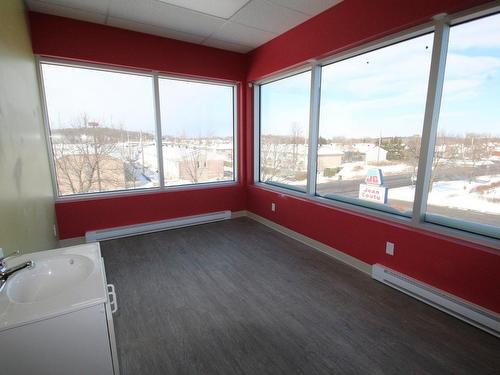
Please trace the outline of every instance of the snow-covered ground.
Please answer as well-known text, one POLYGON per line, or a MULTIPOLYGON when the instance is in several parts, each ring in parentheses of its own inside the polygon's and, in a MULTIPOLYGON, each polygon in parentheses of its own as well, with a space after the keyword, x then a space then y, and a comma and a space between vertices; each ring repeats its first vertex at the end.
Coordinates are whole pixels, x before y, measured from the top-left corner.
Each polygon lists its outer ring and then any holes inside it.
MULTIPOLYGON (((433 183, 433 188, 429 195, 428 200, 428 205, 440 206, 496 214, 500 214, 500 175, 495 175, 491 176, 480 176, 469 182, 468 180, 438 181, 433 183), (484 189, 483 194, 477 189, 484 189)), ((390 199, 406 201, 413 201, 415 192, 414 187, 409 186, 399 188, 389 189, 388 198, 390 199)))

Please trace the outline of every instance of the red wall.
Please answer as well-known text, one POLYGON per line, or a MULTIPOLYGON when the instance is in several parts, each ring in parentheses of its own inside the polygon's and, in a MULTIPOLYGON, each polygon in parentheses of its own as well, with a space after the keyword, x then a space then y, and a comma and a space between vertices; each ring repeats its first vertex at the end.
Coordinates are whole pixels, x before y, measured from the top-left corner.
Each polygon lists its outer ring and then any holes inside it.
POLYGON ((160 220, 172 218, 225 210, 237 211, 245 209, 245 187, 241 185, 218 188, 209 188, 152 193, 107 198, 101 197, 89 200, 76 200, 68 202, 56 202, 56 212, 59 229, 59 234, 61 239, 83 236, 86 231, 160 220))
MULTIPOLYGON (((369 264, 380 263, 470 301, 500 313, 500 252, 494 249, 392 223, 364 215, 280 193, 250 184, 247 188, 247 209, 279 224, 340 250, 369 264), (385 241, 395 242, 395 256, 385 255, 385 241), (271 202, 276 202, 277 212, 271 212, 271 202)), ((435 14, 442 12, 451 13, 478 5, 485 1, 467 0, 426 0, 402 2, 398 0, 345 0, 343 2, 256 49, 250 55, 248 80, 252 81, 303 63, 309 60, 347 49, 427 21, 435 14)), ((248 131, 247 150, 248 183, 251 184, 253 167, 252 131, 248 131)), ((252 126, 251 90, 248 90, 247 115, 248 129, 252 126)))
POLYGON ((170 39, 102 25, 38 13, 30 12, 29 15, 33 52, 44 56, 69 59, 97 63, 186 75, 236 81, 244 81, 246 72, 246 56, 242 54, 170 39))

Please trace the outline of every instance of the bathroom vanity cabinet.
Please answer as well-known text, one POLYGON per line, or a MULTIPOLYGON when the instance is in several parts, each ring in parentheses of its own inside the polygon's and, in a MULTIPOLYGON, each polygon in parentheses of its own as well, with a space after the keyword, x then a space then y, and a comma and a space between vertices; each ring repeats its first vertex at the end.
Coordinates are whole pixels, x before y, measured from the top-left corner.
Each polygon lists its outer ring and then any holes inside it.
MULTIPOLYGON (((85 278, 81 278, 71 287, 64 289, 54 296, 45 296, 40 302, 39 297, 28 294, 14 294, 16 299, 9 295, 9 282, 13 291, 17 275, 7 282, 6 287, 0 294, 0 359, 1 373, 21 375, 28 374, 66 375, 70 374, 115 375, 119 374, 112 314, 116 309, 116 297, 113 287, 106 283, 104 264, 100 254, 99 244, 96 243, 32 254, 35 265, 34 269, 25 271, 25 277, 36 270, 37 266, 42 267, 44 259, 53 259, 63 253, 65 258, 61 262, 63 267, 74 267, 79 261, 77 256, 84 256, 92 261, 92 267, 88 262, 84 271, 89 273, 85 278), (21 311, 17 318, 12 315, 21 311), (36 301, 25 302, 30 298, 36 301)), ((50 275, 40 272, 32 277, 42 283, 50 275)), ((48 273, 65 272, 54 266, 48 273)), ((70 270, 73 274, 82 270, 75 268, 70 270)), ((23 256, 30 258, 30 254, 23 256)))

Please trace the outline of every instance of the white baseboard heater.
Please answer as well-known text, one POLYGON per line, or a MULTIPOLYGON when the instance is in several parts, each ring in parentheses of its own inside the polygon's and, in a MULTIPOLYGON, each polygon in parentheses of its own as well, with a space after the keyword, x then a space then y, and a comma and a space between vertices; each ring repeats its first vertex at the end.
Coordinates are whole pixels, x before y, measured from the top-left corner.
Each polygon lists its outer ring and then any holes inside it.
POLYGON ((87 243, 131 236, 150 233, 154 232, 207 223, 225 220, 231 218, 231 211, 222 211, 205 214, 183 217, 146 223, 131 225, 86 232, 85 239, 87 243))
POLYGON ((409 295, 442 311, 454 316, 495 336, 500 337, 500 315, 464 300, 407 276, 392 270, 380 264, 376 264, 372 266, 372 277, 377 280, 409 295))

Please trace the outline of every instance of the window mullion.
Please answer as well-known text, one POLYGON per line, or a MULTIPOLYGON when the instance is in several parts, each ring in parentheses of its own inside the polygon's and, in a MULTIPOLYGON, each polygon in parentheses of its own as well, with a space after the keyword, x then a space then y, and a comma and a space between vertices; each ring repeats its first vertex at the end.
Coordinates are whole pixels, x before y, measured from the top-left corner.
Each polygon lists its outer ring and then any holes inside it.
POLYGON ((317 162, 318 139, 319 129, 320 94, 321 86, 321 65, 313 65, 311 72, 312 75, 311 80, 310 109, 309 136, 308 143, 308 156, 307 179, 307 187, 306 192, 310 195, 314 196, 316 192, 317 162))
POLYGON ((253 110, 254 124, 254 153, 253 158, 254 166, 253 171, 254 175, 253 179, 255 183, 260 182, 260 145, 261 141, 260 126, 260 85, 254 84, 253 89, 253 100, 254 106, 253 110))
POLYGON ((52 187, 54 199, 57 199, 59 196, 59 188, 55 169, 56 169, 54 152, 51 138, 50 133, 50 124, 48 114, 47 101, 45 91, 42 69, 42 64, 39 57, 37 55, 36 59, 37 69, 37 75, 40 98, 41 98, 41 108, 43 117, 44 125, 44 132, 47 151, 48 153, 49 167, 52 180, 52 187))
POLYGON ((158 74, 154 72, 153 77, 154 100, 155 116, 156 134, 157 156, 158 160, 159 182, 160 189, 165 187, 164 182, 163 153, 162 150, 163 149, 162 142, 161 116, 160 106, 159 87, 159 81, 158 74))
POLYGON ((419 162, 412 219, 415 224, 421 223, 424 219, 432 171, 432 166, 438 123, 442 93, 445 71, 449 34, 449 26, 445 17, 441 17, 436 23, 430 72, 425 111, 419 158, 419 162))

